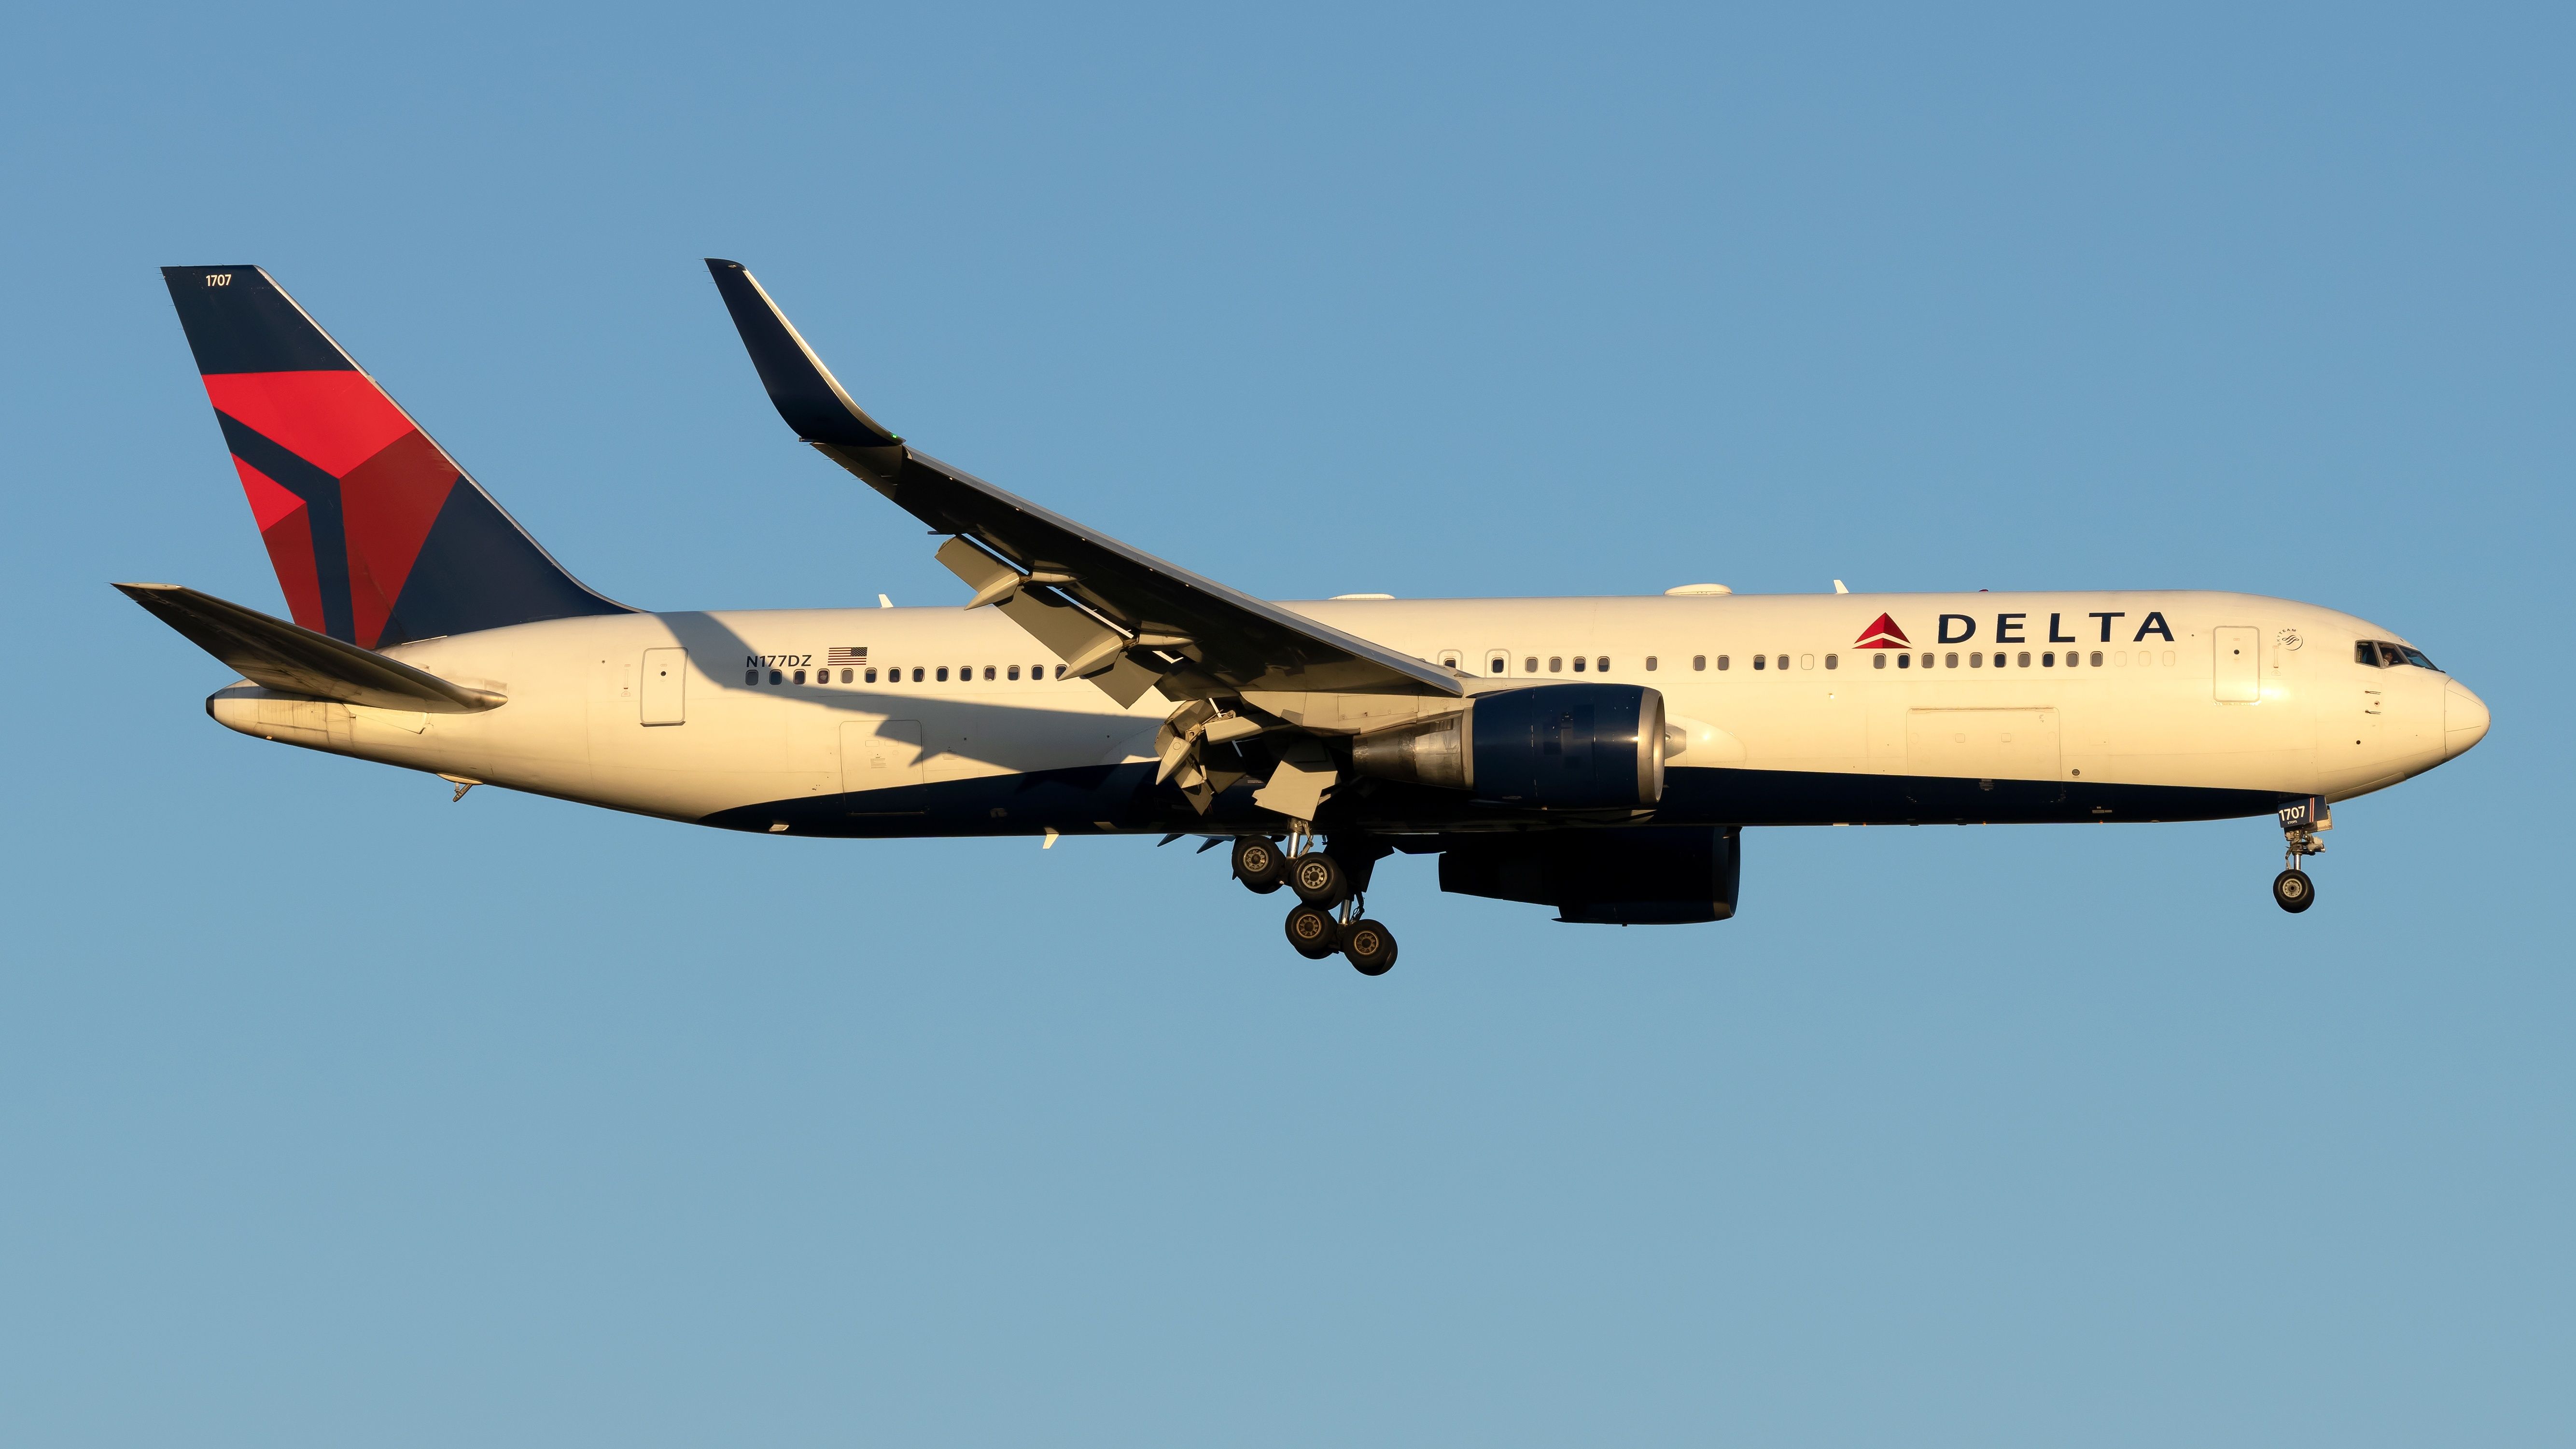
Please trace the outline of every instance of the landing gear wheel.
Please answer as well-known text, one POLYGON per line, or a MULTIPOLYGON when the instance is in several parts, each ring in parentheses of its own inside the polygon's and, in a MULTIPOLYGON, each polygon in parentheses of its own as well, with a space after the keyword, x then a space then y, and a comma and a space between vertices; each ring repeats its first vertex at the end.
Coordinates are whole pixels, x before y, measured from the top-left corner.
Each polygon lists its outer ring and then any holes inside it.
POLYGON ((1285 881, 1287 858, 1281 854, 1274 842, 1257 835, 1236 838, 1231 852, 1233 873, 1247 888, 1257 894, 1268 894, 1277 890, 1285 881))
POLYGON ((1311 906, 1327 908, 1337 905, 1349 896, 1349 880, 1340 863, 1329 854, 1311 851, 1290 860, 1287 872, 1287 882, 1300 900, 1311 906))
POLYGON ((2303 871, 2294 868, 2284 870, 2276 876, 2272 886, 2273 897, 2282 910, 2295 914, 2306 911, 2314 904, 2315 888, 2312 881, 2303 871))
POLYGON ((1341 949, 1354 968, 1362 974, 1373 977, 1386 974, 1396 962, 1398 953, 1396 940, 1387 929, 1374 920, 1361 919, 1343 928, 1341 949))
POLYGON ((1341 946, 1342 928, 1325 909, 1302 903, 1290 912, 1285 923, 1286 934, 1293 948, 1309 960, 1321 960, 1335 953, 1341 946))

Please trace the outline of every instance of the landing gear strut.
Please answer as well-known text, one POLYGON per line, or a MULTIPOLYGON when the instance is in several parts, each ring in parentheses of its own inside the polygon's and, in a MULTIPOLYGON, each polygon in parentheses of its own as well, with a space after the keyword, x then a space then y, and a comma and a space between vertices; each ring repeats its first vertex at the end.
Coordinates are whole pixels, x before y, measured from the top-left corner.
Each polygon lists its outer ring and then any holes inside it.
POLYGON ((1351 864, 1312 845, 1313 837, 1300 828, 1292 837, 1288 854, 1269 839, 1257 836, 1238 837, 1232 851, 1234 875, 1256 893, 1267 894, 1286 884, 1299 899, 1283 925, 1292 948, 1311 961, 1342 953, 1362 975, 1383 976, 1398 959, 1395 938, 1382 923, 1364 917, 1364 887, 1379 852, 1357 855, 1351 864))
POLYGON ((2273 879, 2272 892, 2276 903, 2284 911, 2296 914, 2306 911, 2314 904, 2316 893, 2314 883, 2300 866, 2305 857, 2324 853, 2325 847, 2317 834, 2332 827, 2330 808, 2321 797, 2310 797, 2295 804, 2284 806, 2277 812, 2286 843, 2285 868, 2273 879))

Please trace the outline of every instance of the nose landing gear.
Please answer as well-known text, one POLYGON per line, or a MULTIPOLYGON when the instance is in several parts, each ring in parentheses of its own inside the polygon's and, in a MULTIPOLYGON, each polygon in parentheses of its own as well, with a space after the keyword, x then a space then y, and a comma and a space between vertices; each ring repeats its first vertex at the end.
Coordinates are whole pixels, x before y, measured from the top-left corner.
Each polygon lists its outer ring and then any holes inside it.
POLYGON ((2316 892, 2313 882, 2300 866, 2305 857, 2324 853, 2325 847, 2317 837, 2320 832, 2331 829, 2331 813, 2326 801, 2320 797, 2312 797, 2281 807, 2277 813, 2286 841, 2285 867, 2273 880, 2272 891, 2276 904, 2287 913, 2302 913, 2314 904, 2316 892))

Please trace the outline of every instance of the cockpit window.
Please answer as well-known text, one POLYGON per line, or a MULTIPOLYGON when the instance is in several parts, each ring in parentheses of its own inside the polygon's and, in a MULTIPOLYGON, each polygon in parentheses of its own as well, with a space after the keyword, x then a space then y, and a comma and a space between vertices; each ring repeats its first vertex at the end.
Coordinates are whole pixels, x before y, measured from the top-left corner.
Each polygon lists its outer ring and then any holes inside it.
POLYGON ((2410 665, 2440 672, 2430 659, 2420 651, 2391 641, 2360 641, 2356 646, 2356 661, 2382 668, 2389 668, 2410 665))

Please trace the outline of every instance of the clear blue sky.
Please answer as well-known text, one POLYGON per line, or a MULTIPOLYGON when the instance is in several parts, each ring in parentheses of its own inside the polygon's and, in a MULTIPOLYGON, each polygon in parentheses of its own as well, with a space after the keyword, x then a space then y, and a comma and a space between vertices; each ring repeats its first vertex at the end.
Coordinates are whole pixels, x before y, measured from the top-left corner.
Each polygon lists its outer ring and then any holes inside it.
POLYGON ((2566 923, 2569 483, 2575 132, 2562 8, 2003 8, 1113 11, 715 7, 25 8, 0 52, 1 422, 12 445, 0 587, 18 642, 0 847, 0 1443, 36 1445, 1363 1444, 2514 1445, 2576 1440, 2576 1001, 2566 923), (105 587, 169 579, 273 609, 278 596, 154 267, 265 264, 582 578, 654 608, 959 601, 919 528, 789 439, 763 401, 698 258, 750 263, 878 416, 941 455, 1187 565, 1268 596, 1644 593, 1703 579, 1750 590, 2233 587, 2327 602, 2399 628, 2491 702, 2495 733, 2462 762, 2340 811, 2311 915, 2272 907, 2272 826, 1769 831, 1749 841, 1741 919, 1680 930, 1560 927, 1542 909, 1440 896, 1423 861, 1392 864, 1372 902, 1406 943, 1385 980, 1298 961, 1217 857, 1133 841, 835 844, 700 832, 253 743, 201 716, 223 672, 105 587))

